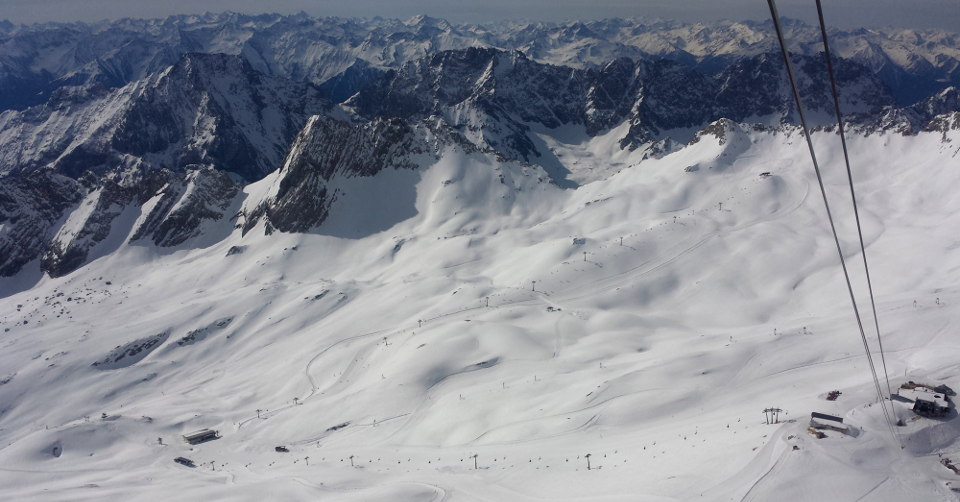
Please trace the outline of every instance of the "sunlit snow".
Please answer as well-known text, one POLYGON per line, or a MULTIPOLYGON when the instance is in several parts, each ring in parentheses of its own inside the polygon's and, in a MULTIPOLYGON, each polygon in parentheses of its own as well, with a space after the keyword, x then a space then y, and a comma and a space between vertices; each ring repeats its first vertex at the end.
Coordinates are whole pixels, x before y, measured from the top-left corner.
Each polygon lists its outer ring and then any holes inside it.
MULTIPOLYGON (((309 234, 264 233, 262 223, 243 236, 226 217, 218 223, 229 237, 213 243, 198 237, 170 250, 142 243, 123 245, 64 278, 0 278, 0 500, 512 500, 951 500, 958 477, 942 465, 940 456, 960 459, 960 421, 917 418, 900 402, 893 405, 907 426, 895 428, 902 451, 883 421, 806 147, 798 132, 763 132, 732 125, 722 142, 711 134, 660 159, 635 158, 612 147, 614 132, 589 140, 572 132, 535 131, 581 186, 558 189, 541 169, 448 148, 437 161, 413 171, 386 170, 374 177, 331 180, 341 192, 327 221, 309 234), (855 438, 830 431, 820 440, 806 432, 811 411, 837 415, 862 432, 855 438), (191 447, 180 436, 207 427, 221 438, 191 447), (764 408, 783 408, 780 424, 765 424, 764 408), (193 469, 172 461, 181 455, 195 462, 193 469), (835 402, 824 399, 833 390, 843 391, 835 402)), ((960 297, 958 133, 954 132, 913 135, 876 134, 849 139, 889 376, 894 387, 908 380, 960 387, 960 342, 952 322, 960 297)), ((876 344, 837 135, 817 132, 815 141, 873 351, 876 344)), ((270 176, 240 195, 253 205, 270 190, 270 176)))

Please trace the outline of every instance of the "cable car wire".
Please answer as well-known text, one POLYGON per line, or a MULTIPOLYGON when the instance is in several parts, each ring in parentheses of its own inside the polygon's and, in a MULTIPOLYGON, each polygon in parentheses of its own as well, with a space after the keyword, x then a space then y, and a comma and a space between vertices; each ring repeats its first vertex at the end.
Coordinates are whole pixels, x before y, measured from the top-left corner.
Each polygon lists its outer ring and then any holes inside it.
POLYGON ((785 64, 793 95, 796 102, 802 129, 812 161, 820 189, 844 276, 850 298, 871 373, 884 417, 894 441, 899 444, 899 440, 894 429, 873 360, 865 333, 848 271, 824 185, 820 168, 816 156, 803 108, 795 75, 786 46, 779 17, 774 0, 767 0, 785 64))
POLYGON ((839 99, 838 87, 836 82, 821 3, 821 0, 815 0, 817 8, 827 67, 830 82, 834 105, 846 168, 851 197, 865 273, 880 354, 883 372, 889 397, 893 395, 889 379, 882 342, 878 318, 863 236, 849 157, 839 99))

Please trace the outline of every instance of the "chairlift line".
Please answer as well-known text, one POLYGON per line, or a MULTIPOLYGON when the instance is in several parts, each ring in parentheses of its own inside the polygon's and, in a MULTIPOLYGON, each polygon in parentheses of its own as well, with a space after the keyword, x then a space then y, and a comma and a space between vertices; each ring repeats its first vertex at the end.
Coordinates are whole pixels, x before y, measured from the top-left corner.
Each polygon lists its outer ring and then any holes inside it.
POLYGON ((797 107, 802 129, 808 148, 823 199, 824 205, 830 225, 850 299, 858 326, 879 401, 880 406, 893 439, 903 448, 896 434, 877 374, 876 368, 872 358, 852 286, 848 270, 828 200, 819 166, 814 149, 795 76, 786 46, 778 13, 774 0, 767 0, 773 23, 781 50, 791 88, 797 107))

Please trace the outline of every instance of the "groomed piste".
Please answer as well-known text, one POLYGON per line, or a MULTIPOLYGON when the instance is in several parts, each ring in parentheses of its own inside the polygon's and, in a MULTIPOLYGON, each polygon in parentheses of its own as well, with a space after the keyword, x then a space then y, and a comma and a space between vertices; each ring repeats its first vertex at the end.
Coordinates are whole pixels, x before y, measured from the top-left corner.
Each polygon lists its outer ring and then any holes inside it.
MULTIPOLYGON (((19 276, 0 280, 0 497, 7 500, 171 499, 290 500, 703 500, 771 500, 789 492, 792 500, 950 500, 958 478, 942 461, 960 453, 956 412, 943 419, 919 418, 902 402, 891 403, 906 425, 896 428, 902 450, 884 424, 802 138, 797 129, 762 130, 725 121, 699 140, 657 160, 607 152, 618 130, 599 136, 544 130, 544 143, 568 168, 579 189, 560 189, 541 169, 451 147, 416 168, 332 181, 340 193, 326 222, 308 233, 265 233, 262 224, 243 235, 230 220, 210 222, 209 234, 229 236, 212 244, 199 237, 173 249, 128 244, 59 279, 19 276), (837 416, 860 432, 856 437, 830 430, 819 440, 807 430, 811 411, 837 416), (220 439, 191 446, 180 437, 203 428, 220 432, 220 439), (780 408, 779 423, 766 424, 768 408, 780 408), (193 469, 172 460, 179 456, 196 463, 193 469)), ((956 317, 960 268, 957 237, 959 135, 951 131, 905 136, 886 133, 848 136, 891 382, 960 385, 956 317)), ((830 168, 825 179, 848 260, 860 259, 843 171, 830 168)), ((813 136, 823 166, 842 164, 837 135, 819 130, 813 136)), ((238 204, 255 204, 277 179, 271 175, 237 195, 238 204)), ((131 238, 116 226, 110 238, 126 243, 131 238)))

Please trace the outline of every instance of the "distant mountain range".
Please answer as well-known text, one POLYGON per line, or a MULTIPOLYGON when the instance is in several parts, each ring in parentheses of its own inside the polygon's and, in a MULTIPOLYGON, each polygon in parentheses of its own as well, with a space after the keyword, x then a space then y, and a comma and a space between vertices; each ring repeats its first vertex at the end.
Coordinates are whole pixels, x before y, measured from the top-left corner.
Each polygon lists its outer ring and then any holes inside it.
MULTIPOLYGON (((160 247, 179 246, 204 234, 204 222, 229 218, 245 233, 263 221, 266 231, 303 232, 323 223, 338 192, 330 183, 336 177, 371 176, 388 167, 409 168, 451 146, 541 167, 556 185, 575 188, 563 165, 544 145, 541 134, 573 128, 589 137, 616 133, 616 148, 658 156, 696 138, 698 129, 725 127, 723 119, 768 128, 792 127, 797 119, 771 26, 764 23, 719 23, 711 25, 616 20, 563 24, 458 25, 422 16, 407 20, 353 20, 296 16, 222 14, 91 24, 0 25, 0 276, 11 276, 31 265, 53 276, 64 275, 125 242, 149 242, 160 247), (271 189, 248 195, 243 187, 271 176, 271 189)), ((889 131, 905 134, 960 128, 960 34, 939 31, 881 30, 831 31, 843 109, 854 130, 866 133, 889 131)), ((832 109, 817 29, 795 21, 786 24, 807 105, 817 126, 830 127, 832 109)))
MULTIPOLYGON (((98 84, 112 89, 147 77, 176 63, 185 54, 193 52, 242 55, 258 72, 321 85, 352 67, 353 79, 370 69, 395 69, 439 51, 481 47, 523 52, 530 59, 549 64, 579 68, 599 67, 622 56, 635 60, 666 57, 710 75, 720 71, 736 59, 778 51, 770 22, 722 22, 708 25, 660 21, 613 19, 583 23, 508 23, 488 25, 455 24, 421 15, 408 20, 313 18, 303 14, 290 16, 272 15, 251 16, 229 13, 198 16, 175 16, 159 20, 125 20, 92 24, 41 24, 21 26, 0 22, 0 109, 20 109, 45 102, 55 90, 67 86, 98 84)), ((865 66, 885 84, 900 106, 912 104, 946 87, 960 85, 960 34, 935 30, 862 29, 849 31, 833 29, 829 31, 834 54, 865 66)), ((795 53, 816 56, 821 50, 819 29, 788 19, 786 35, 795 53)))

